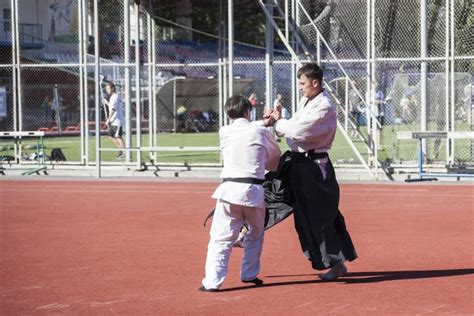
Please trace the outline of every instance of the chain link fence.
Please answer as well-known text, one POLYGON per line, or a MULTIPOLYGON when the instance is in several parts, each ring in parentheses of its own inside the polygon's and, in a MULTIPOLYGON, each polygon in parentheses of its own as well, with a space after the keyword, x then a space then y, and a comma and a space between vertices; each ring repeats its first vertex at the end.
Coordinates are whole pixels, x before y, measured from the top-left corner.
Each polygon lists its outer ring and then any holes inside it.
MULTIPOLYGON (((363 98, 367 96, 368 78, 377 83, 377 91, 384 100, 377 110, 384 115, 378 118, 383 125, 381 129, 381 151, 377 152, 379 160, 403 164, 416 162, 418 140, 398 140, 397 133, 401 131, 418 131, 422 129, 422 119, 426 120, 426 131, 472 131, 472 94, 474 42, 472 28, 474 24, 474 13, 469 1, 456 0, 451 2, 427 1, 426 38, 427 45, 426 56, 422 56, 421 45, 421 3, 416 1, 360 0, 345 2, 340 1, 316 2, 303 0, 299 16, 300 28, 307 42, 312 45, 313 54, 321 58, 328 86, 335 92, 334 98, 340 101, 339 121, 349 127, 348 134, 352 125, 356 125, 362 137, 368 138, 366 127, 367 111, 360 108, 361 99, 353 96, 351 85, 347 84, 345 76, 330 50, 336 55, 339 63, 355 85, 363 98), (421 87, 422 61, 426 62, 427 92, 426 118, 422 117, 421 87), (351 111, 346 118, 345 110, 351 111), (352 119, 352 124, 346 124, 352 119)), ((426 157, 428 162, 444 164, 450 158, 445 139, 426 141, 426 157)), ((472 139, 452 140, 455 163, 472 162, 472 139)), ((361 153, 365 150, 358 144, 357 137, 352 140, 361 153)))
MULTIPOLYGON (((1 46, 0 85, 6 92, 6 112, 0 119, 0 130, 42 130, 46 132, 46 155, 53 148, 61 148, 69 161, 82 164, 95 163, 95 62, 100 62, 100 81, 115 83, 125 109, 129 109, 124 138, 130 147, 201 147, 218 147, 218 128, 227 121, 221 107, 225 100, 229 69, 225 61, 228 43, 225 37, 225 21, 215 21, 216 29, 198 30, 191 26, 202 8, 182 7, 191 14, 174 19, 141 9, 137 17, 136 4, 126 7, 123 1, 107 0, 98 2, 99 34, 94 34, 94 1, 45 1, 34 5, 19 0, 19 21, 14 21, 18 27, 20 65, 14 65, 11 50, 12 18, 4 15, 0 25, 0 42, 10 44, 1 46), (95 57, 95 36, 98 36, 100 60, 95 57), (17 86, 17 100, 14 104, 14 82, 17 86)), ((427 62, 427 91, 426 126, 428 131, 472 131, 474 52, 473 24, 474 14, 469 1, 457 0, 445 2, 427 0, 427 56, 421 56, 420 2, 379 0, 374 2, 366 0, 319 2, 300 0, 309 17, 299 9, 299 33, 310 50, 310 58, 320 58, 325 72, 326 83, 338 108, 338 118, 358 152, 366 159, 371 149, 366 145, 372 138, 367 123, 368 110, 365 103, 372 80, 376 81, 382 96, 383 125, 381 129, 381 149, 378 153, 379 161, 389 161, 403 165, 413 164, 417 158, 417 140, 398 140, 397 132, 420 130, 422 126, 421 77, 422 62, 427 62), (321 32, 321 38, 316 31, 315 25, 321 32)), ((233 92, 249 97, 253 93, 257 94, 256 118, 261 117, 266 104, 273 104, 277 94, 282 94, 282 105, 290 118, 296 108, 297 90, 291 86, 295 75, 291 57, 276 39, 271 79, 272 95, 266 96, 266 68, 264 47, 242 43, 235 41, 233 71, 234 77, 233 92)), ((220 164, 220 154, 215 151, 192 152, 182 149, 174 151, 144 152, 142 160, 162 163, 220 164)), ((350 144, 339 131, 331 153, 336 165, 360 164, 350 144)), ((427 160, 442 164, 448 160, 447 140, 428 140, 427 145, 427 160)), ((473 140, 453 140, 453 159, 460 164, 472 162, 473 140)), ((101 147, 114 148, 107 135, 105 108, 100 104, 101 147)), ((116 152, 103 151, 101 159, 105 162, 117 163, 116 152)), ((14 155, 14 150, 2 140, 2 155, 14 155)), ((20 148, 18 153, 26 160, 33 149, 20 148)), ((265 26, 263 20, 254 22, 255 29, 265 26)), ((34 142, 25 140, 23 146, 34 142)))

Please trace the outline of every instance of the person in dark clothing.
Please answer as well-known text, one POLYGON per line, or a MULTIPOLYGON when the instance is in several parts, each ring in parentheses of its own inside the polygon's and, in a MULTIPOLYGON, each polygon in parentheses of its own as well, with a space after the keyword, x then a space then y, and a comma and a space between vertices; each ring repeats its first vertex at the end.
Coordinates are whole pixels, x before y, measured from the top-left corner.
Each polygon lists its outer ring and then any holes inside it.
POLYGON ((327 153, 333 143, 337 127, 337 113, 329 97, 322 87, 323 70, 315 63, 309 63, 300 68, 298 72, 299 87, 303 95, 299 104, 298 109, 291 119, 282 119, 280 114, 277 110, 265 115, 271 115, 274 119, 261 122, 276 122, 273 126, 279 136, 286 137, 291 153, 287 153, 285 170, 275 178, 286 182, 289 199, 288 203, 293 207, 295 224, 303 252, 311 262, 313 268, 318 270, 331 269, 319 277, 325 281, 333 281, 347 273, 346 261, 352 261, 356 259, 357 255, 349 234, 346 229, 344 218, 339 210, 339 188, 335 175, 334 169, 327 153))

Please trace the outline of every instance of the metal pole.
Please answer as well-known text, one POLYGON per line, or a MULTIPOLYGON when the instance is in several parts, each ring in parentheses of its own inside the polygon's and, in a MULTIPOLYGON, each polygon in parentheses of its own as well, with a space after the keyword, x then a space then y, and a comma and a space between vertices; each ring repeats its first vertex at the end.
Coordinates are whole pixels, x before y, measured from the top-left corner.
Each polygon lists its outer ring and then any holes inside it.
MULTIPOLYGON (((228 68, 227 60, 224 56, 223 61, 223 65, 222 69, 223 69, 222 73, 223 83, 223 96, 224 104, 228 97, 229 97, 228 90, 227 70, 228 68)), ((227 125, 229 120, 228 119, 227 114, 226 116, 225 111, 226 110, 222 111, 223 125, 227 125)))
MULTIPOLYGON (((84 90, 82 96, 85 102, 84 107, 85 111, 84 115, 84 119, 85 125, 84 124, 85 148, 85 153, 84 151, 86 165, 89 165, 89 103, 88 80, 88 62, 87 60, 89 33, 90 28, 87 27, 85 30, 86 38, 87 39, 83 41, 83 45, 82 49, 85 53, 84 60, 85 64, 83 69, 84 75, 85 73, 84 80, 84 90)), ((83 26, 86 27, 89 23, 89 16, 86 4, 86 1, 82 1, 81 4, 83 11, 83 17, 82 15, 83 22, 83 26)))
POLYGON ((233 86, 234 76, 233 72, 234 52, 234 24, 233 17, 234 13, 233 0, 228 0, 228 56, 228 65, 229 69, 228 70, 228 86, 229 96, 233 96, 233 86))
MULTIPOLYGON (((19 67, 17 57, 17 51, 19 48, 19 44, 17 41, 17 28, 18 22, 16 13, 17 9, 17 0, 10 0, 11 10, 11 27, 12 57, 12 62, 13 66, 12 70, 12 75, 13 83, 12 87, 13 103, 13 131, 17 131, 17 127, 18 123, 17 121, 18 103, 18 95, 17 93, 20 87, 21 88, 19 80, 19 67)), ((21 156, 18 150, 18 143, 15 137, 14 148, 14 152, 15 160, 17 163, 21 161, 21 156)))
POLYGON ((79 85, 80 93, 79 91, 80 111, 80 143, 81 153, 80 160, 82 164, 85 164, 85 149, 84 126, 85 128, 84 113, 86 112, 85 108, 84 95, 84 53, 83 49, 84 35, 83 28, 84 30, 83 21, 83 7, 82 3, 78 3, 78 27, 79 41, 78 45, 79 55, 79 85))
POLYGON ((349 100, 349 81, 348 77, 345 77, 345 116, 344 127, 347 132, 348 130, 348 114, 349 110, 348 106, 349 100))
MULTIPOLYGON (((88 21, 87 19, 88 25, 88 32, 89 34, 93 34, 93 18, 89 17, 88 21)), ((83 1, 88 4, 89 10, 90 11, 92 11, 93 5, 92 1, 83 1)))
MULTIPOLYGON (((225 75, 224 71, 225 67, 224 55, 225 43, 225 31, 224 10, 223 1, 219 1, 219 16, 218 39, 218 84, 219 106, 219 130, 225 123, 225 112, 224 105, 226 100, 225 97, 226 93, 225 86, 225 75)), ((223 162, 222 152, 219 152, 219 162, 222 166, 223 162)))
MULTIPOLYGON (((124 0, 124 54, 124 61, 126 65, 124 75, 125 115, 125 144, 127 148, 130 148, 132 143, 131 112, 131 94, 130 61, 130 0, 124 0)), ((132 155, 132 151, 126 150, 126 162, 130 162, 132 155)))
POLYGON ((173 129, 175 133, 177 130, 177 122, 176 117, 177 113, 176 102, 176 80, 177 79, 173 80, 173 129))
MULTIPOLYGON (((427 131, 427 109, 428 105, 427 92, 427 76, 428 66, 426 61, 421 61, 420 78, 420 88, 421 120, 420 125, 421 131, 427 131)), ((421 0, 420 3, 421 14, 420 15, 420 23, 421 27, 420 32, 420 48, 421 58, 426 58, 428 53, 427 32, 427 0, 421 0)), ((427 144, 426 139, 423 139, 422 144, 422 149, 425 155, 427 155, 427 144)))
MULTIPOLYGON (((23 130, 23 109, 21 79, 21 57, 20 59, 21 51, 21 45, 19 32, 19 9, 18 0, 15 0, 16 7, 14 12, 17 25, 16 23, 15 33, 17 48, 15 51, 16 55, 15 54, 16 63, 18 66, 18 79, 19 83, 18 96, 18 130, 21 131, 23 130)), ((21 156, 22 149, 20 145, 19 152, 21 156)))
MULTIPOLYGON (((135 43, 135 96, 136 118, 136 145, 139 149, 141 146, 141 93, 140 70, 140 13, 139 11, 140 7, 138 3, 135 3, 135 18, 136 22, 135 43)), ((140 168, 141 166, 141 153, 140 149, 137 153, 137 167, 140 168)))
MULTIPOLYGON (((284 3, 285 21, 285 36, 288 40, 289 38, 289 4, 288 0, 285 0, 284 3)), ((271 25, 270 26, 271 28, 271 25)))
MULTIPOLYGON (((266 16, 265 39, 266 46, 265 61, 265 95, 266 93, 265 104, 266 108, 270 109, 272 108, 273 86, 272 88, 273 78, 273 45, 274 37, 273 28, 270 19, 270 17, 266 16)), ((267 8, 269 12, 273 15, 273 11, 272 0, 267 0, 267 8)))
MULTIPOLYGON (((152 46, 152 98, 153 100, 152 104, 153 132, 152 130, 153 141, 152 143, 153 147, 157 147, 157 93, 156 70, 156 35, 155 31, 156 27, 156 23, 154 19, 151 19, 152 23, 152 40, 151 38, 152 46)), ((153 152, 154 160, 156 164, 157 152, 153 152)))
POLYGON ((367 105, 366 112, 366 119, 367 133, 369 145, 368 154, 369 165, 373 167, 375 147, 374 144, 375 144, 373 130, 371 115, 372 112, 370 106, 372 98, 372 84, 373 76, 372 67, 373 67, 372 52, 372 0, 367 0, 367 19, 366 23, 367 33, 366 52, 367 56, 367 71, 366 92, 365 99, 367 105))
MULTIPOLYGON (((153 54, 152 47, 152 22, 153 20, 148 12, 146 13, 147 21, 147 61, 148 65, 147 69, 148 73, 148 129, 148 138, 149 142, 148 143, 150 147, 153 147, 153 118, 152 113, 153 105, 152 88, 152 84, 154 80, 153 72, 152 55, 153 54)), ((152 160, 154 159, 154 152, 149 151, 149 159, 152 160)))
MULTIPOLYGON (((376 80, 376 64, 375 57, 376 59, 375 40, 375 21, 376 23, 375 14, 375 1, 377 0, 372 0, 371 3, 371 48, 372 70, 371 68, 372 74, 372 80, 376 80)), ((373 117, 371 121, 373 129, 373 135, 375 140, 374 143, 374 156, 375 178, 378 179, 378 144, 377 140, 378 138, 377 134, 382 132, 377 130, 377 118, 373 117)), ((376 93, 376 91, 372 91, 372 93, 376 93)), ((375 98, 374 94, 372 97, 375 98)), ((372 110, 371 115, 372 117, 372 110)))
POLYGON ((96 142, 96 177, 99 178, 101 177, 101 155, 100 149, 101 145, 100 140, 100 132, 101 128, 100 123, 100 108, 101 96, 100 73, 100 68, 99 35, 99 29, 98 0, 94 0, 94 35, 95 33, 94 42, 95 68, 95 120, 96 136, 95 134, 96 142))
MULTIPOLYGON (((455 14, 454 10, 455 0, 450 1, 451 5, 450 12, 450 45, 451 63, 451 67, 450 72, 451 70, 451 86, 450 84, 451 92, 451 131, 455 131, 455 83, 456 85, 455 78, 455 52, 455 14)), ((450 155, 450 164, 454 163, 455 151, 455 139, 449 139, 451 146, 450 145, 451 150, 450 155)))
MULTIPOLYGON (((224 21, 222 24, 222 32, 223 36, 222 47, 222 77, 223 101, 223 105, 226 101, 230 95, 229 96, 228 83, 229 83, 228 78, 228 70, 229 66, 227 62, 228 58, 227 60, 226 52, 228 45, 228 41, 227 43, 228 37, 227 28, 228 24, 224 21)), ((227 125, 229 121, 229 120, 226 114, 225 115, 225 110, 223 110, 222 113, 223 125, 227 125)), ((228 14, 226 16, 227 18, 227 22, 229 19, 228 14)), ((223 11, 223 18, 224 16, 224 9, 223 11)))
MULTIPOLYGON (((18 26, 19 26, 19 12, 18 0, 14 0, 14 9, 12 17, 14 17, 15 23, 14 33, 11 35, 15 37, 16 48, 14 50, 15 55, 13 57, 15 61, 16 67, 16 73, 18 86, 17 87, 17 112, 15 116, 16 122, 14 121, 15 126, 16 130, 21 131, 23 130, 22 117, 23 108, 22 95, 21 64, 20 51, 21 53, 21 45, 18 26)), ((16 150, 14 150, 18 153, 17 158, 20 163, 22 162, 21 159, 22 153, 21 138, 17 138, 15 142, 16 150)))
POLYGON ((321 62, 321 43, 320 34, 318 31, 316 41, 317 48, 316 46, 317 54, 316 52, 317 56, 317 62, 320 66, 321 62))
MULTIPOLYGON (((446 1, 445 16, 445 125, 445 129, 448 133, 450 128, 449 103, 450 99, 449 98, 449 90, 450 86, 449 81, 450 77, 449 76, 450 62, 449 62, 450 34, 450 1, 446 1)), ((446 164, 449 165, 450 161, 451 141, 448 137, 446 140, 446 164)))
MULTIPOLYGON (((224 101, 223 83, 224 79, 223 74, 223 41, 224 25, 223 16, 224 18, 223 9, 223 1, 219 1, 219 16, 218 39, 218 90, 219 108, 218 112, 219 116, 219 128, 223 127, 224 121, 224 105, 225 99, 224 101)), ((221 157, 222 159, 222 154, 221 157)))
POLYGON ((223 70, 222 59, 223 58, 219 57, 218 76, 218 89, 219 109, 218 111, 219 115, 219 128, 223 127, 224 121, 224 105, 225 99, 224 101, 223 84, 223 70))
MULTIPOLYGON (((367 32, 366 39, 366 62, 367 60, 366 67, 367 72, 366 85, 366 92, 365 99, 367 107, 370 107, 371 92, 372 88, 371 87, 371 78, 372 74, 371 69, 371 12, 371 0, 367 0, 366 17, 366 28, 367 32)), ((365 111, 366 117, 367 137, 369 145, 368 156, 369 162, 372 158, 372 153, 374 148, 373 145, 373 139, 370 121, 371 112, 370 108, 365 111)))
MULTIPOLYGON (((300 95, 298 92, 298 81, 296 76, 298 69, 298 61, 295 56, 291 55, 291 113, 294 114, 298 109, 296 108, 300 100, 300 95)), ((300 20, 298 16, 298 0, 292 0, 291 9, 291 17, 294 22, 291 23, 297 23, 294 25, 294 29, 298 29, 300 20)), ((293 41, 293 50, 296 50, 296 45, 297 45, 296 41, 293 41)))

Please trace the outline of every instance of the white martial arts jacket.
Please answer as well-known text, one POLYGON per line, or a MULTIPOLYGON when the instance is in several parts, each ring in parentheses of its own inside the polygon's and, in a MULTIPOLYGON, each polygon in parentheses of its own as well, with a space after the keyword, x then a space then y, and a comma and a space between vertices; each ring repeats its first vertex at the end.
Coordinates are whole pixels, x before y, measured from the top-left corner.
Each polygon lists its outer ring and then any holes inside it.
MULTIPOLYGON (((275 123, 275 131, 280 135, 286 137, 287 144, 292 151, 299 152, 305 152, 309 150, 313 150, 317 153, 327 152, 331 148, 337 129, 337 113, 325 91, 323 91, 310 101, 306 97, 302 97, 298 105, 298 109, 291 119, 281 119, 275 123)), ((328 158, 317 159, 317 162, 324 178, 326 178, 327 166, 328 158)))
POLYGON ((299 152, 305 152, 314 149, 316 153, 326 152, 330 149, 336 133, 337 127, 337 113, 325 91, 323 91, 310 101, 305 97, 301 98, 298 109, 294 114, 291 119, 281 119, 275 123, 275 131, 282 136, 286 137, 288 146, 292 151, 299 152))
MULTIPOLYGON (((235 120, 229 125, 223 127, 219 130, 220 144, 221 151, 223 156, 224 166, 220 176, 222 178, 246 178, 265 179, 265 170, 273 171, 277 169, 281 152, 278 145, 270 131, 257 123, 253 124, 243 117, 235 120)), ((213 198, 223 200, 229 203, 253 207, 264 207, 264 190, 262 185, 230 182, 223 182, 216 190, 212 196, 213 198)))

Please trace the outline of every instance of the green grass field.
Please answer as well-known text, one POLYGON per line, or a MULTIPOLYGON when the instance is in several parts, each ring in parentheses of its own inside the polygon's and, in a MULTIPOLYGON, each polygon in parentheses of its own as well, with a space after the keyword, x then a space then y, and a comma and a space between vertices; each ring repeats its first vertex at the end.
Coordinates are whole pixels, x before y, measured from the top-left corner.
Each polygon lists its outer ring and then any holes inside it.
MULTIPOLYGON (((379 160, 391 159, 395 161, 415 161, 417 157, 418 140, 410 140, 396 141, 396 132, 403 131, 417 130, 418 127, 407 125, 384 126, 382 134, 382 142, 384 150, 379 151, 379 160)), ((215 147, 219 146, 218 133, 200 133, 196 134, 190 133, 158 133, 157 138, 158 146, 190 146, 204 146, 215 147)), ((220 152, 192 152, 180 151, 178 152, 158 152, 158 162, 166 163, 213 164, 220 163, 220 152)), ((80 137, 46 137, 44 141, 46 154, 50 155, 52 148, 61 148, 66 157, 67 161, 80 161, 80 137)), ((353 162, 358 163, 356 156, 349 145, 338 130, 336 138, 330 153, 333 161, 347 163, 353 162)), ((456 157, 463 161, 473 161, 474 142, 470 140, 456 140, 456 157)), ((442 140, 435 147, 435 140, 428 140, 428 158, 441 161, 445 159, 446 141, 442 140)), ((13 155, 13 141, 1 140, 0 145, 0 156, 13 155)), ((28 147, 22 150, 24 155, 36 152, 36 141, 32 139, 22 141, 23 147, 28 147)), ((89 136, 89 161, 95 161, 95 136, 89 136)), ((102 161, 115 161, 116 152, 102 152, 102 161)), ((101 143, 103 148, 115 148, 106 136, 101 136, 101 143)), ((141 139, 142 146, 149 146, 149 138, 146 133, 141 139)), ((362 143, 355 144, 365 156, 367 151, 362 143)), ((142 161, 149 161, 149 152, 143 152, 142 161)), ((288 150, 284 139, 280 144, 282 151, 288 150)), ((133 134, 132 141, 132 147, 136 145, 136 138, 133 134)), ((361 131, 365 133, 364 126, 361 131)))

